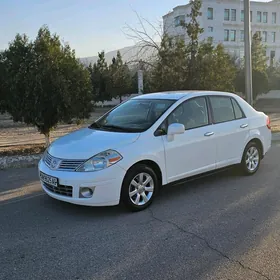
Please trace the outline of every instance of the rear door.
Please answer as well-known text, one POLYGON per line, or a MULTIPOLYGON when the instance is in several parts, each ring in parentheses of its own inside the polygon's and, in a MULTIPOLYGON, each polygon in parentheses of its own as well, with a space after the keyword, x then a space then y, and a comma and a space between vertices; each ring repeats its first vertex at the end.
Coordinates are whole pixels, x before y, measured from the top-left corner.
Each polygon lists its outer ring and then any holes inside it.
POLYGON ((233 97, 229 96, 209 96, 212 113, 213 121, 215 127, 217 146, 216 168, 220 168, 234 164, 239 163, 242 156, 245 145, 245 143, 249 133, 249 129, 250 129, 248 120, 245 115, 238 103, 233 97))

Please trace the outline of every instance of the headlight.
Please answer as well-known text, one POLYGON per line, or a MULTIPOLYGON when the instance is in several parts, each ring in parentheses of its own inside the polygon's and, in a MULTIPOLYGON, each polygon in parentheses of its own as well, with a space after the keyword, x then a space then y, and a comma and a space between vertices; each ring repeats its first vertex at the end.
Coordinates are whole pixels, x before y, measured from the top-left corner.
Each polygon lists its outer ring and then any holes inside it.
POLYGON ((122 156, 117 152, 113 150, 109 150, 102 152, 94 156, 81 165, 76 171, 81 172, 89 172, 101 170, 106 168, 118 162, 122 159, 122 156))

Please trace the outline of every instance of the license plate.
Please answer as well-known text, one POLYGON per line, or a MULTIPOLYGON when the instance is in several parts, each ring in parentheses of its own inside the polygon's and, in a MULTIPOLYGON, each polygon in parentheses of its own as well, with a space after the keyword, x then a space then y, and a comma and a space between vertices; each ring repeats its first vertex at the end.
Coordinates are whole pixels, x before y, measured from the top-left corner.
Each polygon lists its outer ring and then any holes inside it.
POLYGON ((48 175, 41 172, 40 173, 40 178, 43 182, 52 186, 57 187, 58 185, 58 179, 54 177, 48 175))

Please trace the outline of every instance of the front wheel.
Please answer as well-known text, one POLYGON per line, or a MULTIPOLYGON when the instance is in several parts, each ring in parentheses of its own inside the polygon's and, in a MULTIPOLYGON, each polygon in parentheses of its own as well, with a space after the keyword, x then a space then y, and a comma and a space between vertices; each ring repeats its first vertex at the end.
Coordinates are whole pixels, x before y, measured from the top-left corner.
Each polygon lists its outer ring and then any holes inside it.
POLYGON ((252 175, 258 171, 260 165, 261 155, 259 145, 254 142, 250 142, 246 147, 244 151, 243 158, 241 163, 241 167, 245 175, 252 175))
POLYGON ((131 168, 126 175, 123 182, 121 197, 121 201, 126 207, 132 211, 139 211, 143 210, 149 206, 152 202, 154 198, 158 191, 158 187, 159 183, 157 176, 153 170, 153 169, 148 166, 140 164, 131 168))

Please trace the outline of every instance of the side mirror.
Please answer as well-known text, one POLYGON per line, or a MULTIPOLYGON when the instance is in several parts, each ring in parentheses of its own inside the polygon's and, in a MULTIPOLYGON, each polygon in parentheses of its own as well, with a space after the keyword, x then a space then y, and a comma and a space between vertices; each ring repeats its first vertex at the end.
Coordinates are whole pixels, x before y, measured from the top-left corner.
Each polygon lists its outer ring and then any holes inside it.
POLYGON ((185 132, 185 126, 183 124, 177 123, 172 123, 174 124, 170 124, 168 127, 167 135, 167 139, 169 142, 174 140, 174 135, 179 134, 184 134, 185 132))

